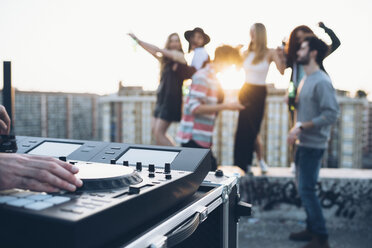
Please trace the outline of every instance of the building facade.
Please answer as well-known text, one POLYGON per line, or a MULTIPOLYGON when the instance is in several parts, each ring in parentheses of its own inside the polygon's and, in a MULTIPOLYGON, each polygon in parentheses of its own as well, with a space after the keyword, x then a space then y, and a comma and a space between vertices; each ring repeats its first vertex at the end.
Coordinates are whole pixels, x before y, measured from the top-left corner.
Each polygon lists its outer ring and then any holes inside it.
MULTIPOLYGON (((98 140, 100 137, 99 131, 98 108, 98 95, 90 94, 62 93, 40 92, 28 92, 15 90, 14 109, 15 109, 14 118, 14 128, 16 135, 49 137, 54 138, 63 138, 89 140, 98 140)), ((2 103, 2 92, 0 92, 0 100, 2 103)))
MULTIPOLYGON (((103 140, 108 141, 148 144, 153 143, 151 132, 151 122, 152 114, 155 104, 155 95, 148 92, 141 93, 137 90, 134 95, 126 94, 106 96, 100 98, 100 104, 103 108, 103 140)), ((363 168, 362 151, 366 149, 366 136, 370 135, 371 126, 366 121, 366 102, 362 99, 349 98, 344 92, 337 97, 340 105, 340 116, 337 122, 332 128, 330 143, 323 162, 324 167, 343 168, 363 168)), ((287 134, 291 124, 290 116, 287 105, 284 99, 285 90, 277 89, 269 85, 265 113, 260 133, 264 152, 264 156, 269 166, 284 167, 288 166, 293 159, 292 148, 287 145, 287 134)), ((218 114, 214 130, 212 150, 218 160, 219 164, 229 165, 233 164, 233 149, 238 116, 238 111, 223 111, 218 114)), ((178 123, 173 123, 168 132, 171 137, 175 137, 178 129, 178 123)), ((236 99, 237 91, 225 91, 226 100, 236 99)), ((134 92, 132 89, 126 92, 134 92)))
MULTIPOLYGON (((118 94, 103 96, 88 94, 35 92, 15 91, 15 110, 14 121, 16 134, 21 135, 91 140, 97 140, 143 144, 154 144, 151 129, 151 123, 156 97, 154 91, 143 91, 141 87, 119 87, 118 94)), ((340 106, 340 116, 337 122, 332 128, 331 137, 324 161, 324 167, 341 168, 372 168, 372 104, 365 99, 351 98, 344 94, 339 94, 338 99, 340 106)), ((287 132, 292 125, 287 105, 284 100, 285 90, 276 89, 269 85, 265 112, 260 134, 263 145, 264 156, 269 166, 282 167, 289 166, 293 158, 292 148, 287 145, 287 132)), ((215 126, 212 150, 218 160, 218 164, 232 165, 235 134, 238 116, 238 111, 223 111, 218 114, 215 126)), ((167 132, 171 137, 175 137, 178 129, 178 123, 173 123, 167 132)), ((226 100, 236 99, 238 90, 225 91, 226 100)))

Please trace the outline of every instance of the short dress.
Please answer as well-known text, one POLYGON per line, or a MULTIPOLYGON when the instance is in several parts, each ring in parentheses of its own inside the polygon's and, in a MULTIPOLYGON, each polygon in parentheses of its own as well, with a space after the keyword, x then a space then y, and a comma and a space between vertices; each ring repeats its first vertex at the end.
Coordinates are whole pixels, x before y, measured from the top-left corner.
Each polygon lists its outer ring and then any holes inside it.
POLYGON ((154 117, 170 122, 178 122, 181 120, 182 110, 182 92, 183 78, 175 71, 173 71, 173 65, 177 62, 168 62, 165 66, 162 73, 159 86, 157 92, 157 97, 155 109, 154 113, 154 117))

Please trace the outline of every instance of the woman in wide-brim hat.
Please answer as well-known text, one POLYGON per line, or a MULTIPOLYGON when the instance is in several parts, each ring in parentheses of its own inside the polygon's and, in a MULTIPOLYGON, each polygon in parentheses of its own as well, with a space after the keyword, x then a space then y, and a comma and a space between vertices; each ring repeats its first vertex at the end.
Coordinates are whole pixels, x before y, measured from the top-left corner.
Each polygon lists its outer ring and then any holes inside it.
POLYGON ((197 27, 192 30, 187 30, 184 34, 185 39, 189 42, 189 47, 188 52, 194 51, 194 55, 191 64, 196 70, 198 70, 204 67, 206 63, 210 62, 210 58, 204 47, 204 46, 210 42, 210 37, 206 34, 202 28, 197 27))

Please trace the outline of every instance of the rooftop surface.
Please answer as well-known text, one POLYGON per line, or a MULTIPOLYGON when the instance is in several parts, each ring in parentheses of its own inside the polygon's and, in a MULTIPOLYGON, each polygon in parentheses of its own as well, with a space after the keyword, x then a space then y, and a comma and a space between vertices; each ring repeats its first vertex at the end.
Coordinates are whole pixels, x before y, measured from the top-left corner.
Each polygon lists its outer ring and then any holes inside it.
MULTIPOLYGON (((243 248, 247 247, 252 248, 268 248, 272 247, 279 248, 299 248, 305 246, 307 242, 294 242, 289 240, 288 237, 291 232, 297 232, 305 229, 305 212, 303 208, 289 204, 277 203, 269 210, 263 210, 263 205, 257 205, 257 201, 253 206, 253 218, 242 217, 239 224, 239 247, 243 248)), ((330 247, 345 248, 363 248, 372 247, 372 222, 368 215, 365 218, 357 217, 352 218, 336 217, 333 211, 338 208, 334 206, 333 208, 323 210, 326 218, 326 223, 329 233, 329 239, 330 247)), ((349 185, 347 190, 352 190, 354 198, 360 203, 370 204, 370 201, 366 201, 358 198, 360 189, 366 189, 357 187, 358 183, 364 182, 363 186, 369 188, 372 184, 372 170, 358 169, 329 169, 325 168, 320 170, 320 176, 321 180, 331 182, 339 181, 348 182, 356 182, 349 185)), ((263 178, 267 178, 276 182, 279 180, 286 182, 294 177, 293 174, 289 168, 270 168, 268 173, 263 177, 259 168, 255 167, 252 169, 255 179, 263 178)), ((357 214, 363 216, 362 212, 369 208, 357 207, 349 204, 344 207, 350 210, 357 209, 357 214)), ((225 172, 238 172, 234 167, 225 167, 225 172)), ((336 194, 343 192, 338 184, 334 184, 336 194)))
MULTIPOLYGON (((305 223, 301 221, 293 219, 288 219, 265 217, 257 218, 241 218, 239 226, 239 248, 243 248, 247 247, 252 248, 299 248, 304 246, 307 242, 295 242, 288 240, 289 233, 304 230, 305 226, 305 223)), ((352 231, 347 225, 341 226, 328 224, 327 226, 329 233, 329 239, 330 247, 345 248, 367 248, 371 247, 372 241, 372 227, 366 228, 361 227, 355 229, 353 226, 352 231)))

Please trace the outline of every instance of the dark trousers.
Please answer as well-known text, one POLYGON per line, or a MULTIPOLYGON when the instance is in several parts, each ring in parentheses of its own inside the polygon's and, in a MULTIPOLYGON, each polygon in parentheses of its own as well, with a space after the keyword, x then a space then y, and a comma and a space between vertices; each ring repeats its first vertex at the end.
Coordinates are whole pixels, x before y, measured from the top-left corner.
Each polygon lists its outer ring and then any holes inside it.
POLYGON ((237 130, 235 135, 234 158, 234 165, 238 166, 246 172, 247 166, 252 164, 255 141, 259 132, 264 113, 265 103, 267 93, 266 86, 254 85, 245 83, 239 93, 239 100, 246 108, 242 110, 239 113, 237 130))
MULTIPOLYGON (((204 148, 205 150, 205 147, 203 147, 197 144, 194 140, 190 140, 188 143, 184 143, 180 145, 183 147, 196 148, 204 148)), ((215 171, 217 168, 217 163, 216 159, 213 154, 211 150, 211 171, 215 171)))
POLYGON ((319 201, 318 197, 316 193, 316 187, 318 179, 322 159, 325 149, 310 148, 298 146, 295 157, 296 171, 298 180, 298 184, 299 194, 301 198, 302 203, 305 209, 307 218, 306 221, 307 225, 307 229, 311 232, 320 236, 324 238, 328 238, 328 233, 325 224, 325 220, 322 211, 321 205, 319 201))

